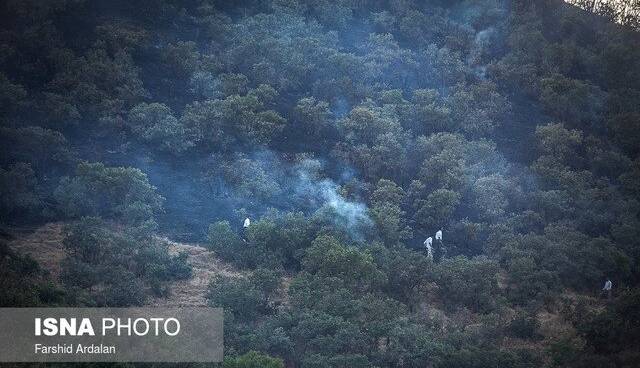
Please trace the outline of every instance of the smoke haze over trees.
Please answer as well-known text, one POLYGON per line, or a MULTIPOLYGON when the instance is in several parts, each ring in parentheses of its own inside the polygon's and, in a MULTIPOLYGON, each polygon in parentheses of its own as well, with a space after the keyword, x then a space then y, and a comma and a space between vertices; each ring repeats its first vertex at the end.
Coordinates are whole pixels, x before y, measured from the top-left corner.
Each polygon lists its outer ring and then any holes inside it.
POLYGON ((637 13, 578 3, 590 13, 560 1, 275 0, 271 1, 161 0, 128 1, 8 0, 0 3, 0 222, 6 230, 64 221, 64 250, 70 255, 61 265, 60 285, 49 284, 38 265, 1 242, 0 247, 0 303, 4 306, 57 305, 110 306, 140 305, 168 295, 170 283, 193 276, 186 254, 172 254, 158 236, 203 244, 243 274, 215 277, 207 291, 208 304, 225 308, 225 367, 632 367, 640 357, 640 40, 637 13), (596 299, 607 277, 616 285, 613 300, 596 299), (422 242, 442 230, 431 258, 422 242), (553 331, 540 323, 546 316, 565 323, 553 331))

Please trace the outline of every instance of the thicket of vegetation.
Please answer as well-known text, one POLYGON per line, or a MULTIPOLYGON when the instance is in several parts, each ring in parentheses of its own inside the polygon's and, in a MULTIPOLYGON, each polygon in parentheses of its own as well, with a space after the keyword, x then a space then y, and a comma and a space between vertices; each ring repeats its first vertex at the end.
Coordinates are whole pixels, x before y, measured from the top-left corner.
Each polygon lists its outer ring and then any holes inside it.
POLYGON ((149 295, 165 296, 168 281, 191 277, 185 255, 171 256, 156 234, 206 243, 217 255, 245 272, 243 277, 220 277, 210 283, 208 303, 225 308, 225 367, 630 367, 640 358, 640 201, 640 38, 632 21, 621 25, 557 1, 278 0, 268 1, 165 0, 123 1, 8 0, 0 3, 0 221, 7 226, 35 225, 55 220, 68 222, 64 244, 70 256, 62 266, 63 291, 45 283, 38 266, 4 246, 0 247, 1 305, 142 305, 149 295), (546 311, 562 315, 578 333, 545 339, 537 316, 546 311), (614 299, 598 308, 586 308, 579 295, 596 296, 608 276, 615 283, 614 299), (432 261, 421 243, 440 229, 444 235, 432 261))

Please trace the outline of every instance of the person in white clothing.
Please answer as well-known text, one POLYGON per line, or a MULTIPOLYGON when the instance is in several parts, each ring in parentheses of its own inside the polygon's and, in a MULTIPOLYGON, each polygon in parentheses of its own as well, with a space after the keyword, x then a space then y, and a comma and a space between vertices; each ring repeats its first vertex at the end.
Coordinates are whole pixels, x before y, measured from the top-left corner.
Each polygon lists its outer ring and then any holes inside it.
POLYGON ((446 249, 443 243, 443 234, 442 230, 438 230, 435 235, 436 243, 435 248, 435 252, 436 260, 439 262, 445 258, 446 254, 446 249))
POLYGON ((250 227, 251 223, 250 219, 248 217, 244 219, 243 226, 241 237, 243 242, 247 243, 247 239, 246 239, 248 228, 250 227))
POLYGON ((602 290, 602 293, 600 294, 606 294, 607 298, 607 299, 611 299, 612 282, 611 281, 608 277, 607 279, 602 290))
POLYGON ((430 237, 429 237, 424 241, 423 245, 424 244, 427 250, 427 257, 432 260, 433 260, 433 254, 432 245, 433 239, 430 237))

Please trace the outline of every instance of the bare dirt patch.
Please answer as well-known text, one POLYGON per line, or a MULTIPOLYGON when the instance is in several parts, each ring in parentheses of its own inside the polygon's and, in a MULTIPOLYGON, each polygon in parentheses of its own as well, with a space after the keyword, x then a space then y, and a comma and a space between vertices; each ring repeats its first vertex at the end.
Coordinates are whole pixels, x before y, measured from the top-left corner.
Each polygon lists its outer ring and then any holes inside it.
POLYGON ((242 277, 241 273, 235 270, 229 265, 216 258, 215 253, 199 245, 173 242, 165 238, 160 239, 168 244, 169 253, 173 255, 185 252, 188 254, 187 262, 191 264, 193 269, 192 278, 187 280, 182 280, 171 283, 170 288, 170 295, 165 298, 154 298, 147 303, 154 306, 180 307, 178 306, 203 306, 207 305, 206 300, 207 289, 210 282, 215 276, 220 275, 228 277, 242 277))

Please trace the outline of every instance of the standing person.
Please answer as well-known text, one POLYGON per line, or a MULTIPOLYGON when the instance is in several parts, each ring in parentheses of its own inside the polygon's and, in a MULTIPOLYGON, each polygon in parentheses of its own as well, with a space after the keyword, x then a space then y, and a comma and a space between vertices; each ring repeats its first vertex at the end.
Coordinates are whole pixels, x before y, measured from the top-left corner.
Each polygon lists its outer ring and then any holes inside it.
POLYGON ((436 247, 437 253, 437 261, 441 261, 445 258, 446 254, 446 249, 444 246, 442 236, 442 230, 438 230, 435 235, 436 242, 437 248, 436 247))
POLYGON ((250 218, 246 217, 243 223, 242 239, 245 243, 247 242, 246 238, 247 234, 247 231, 251 224, 250 218))
POLYGON ((432 245, 433 239, 430 237, 428 237, 423 243, 425 246, 427 250, 427 258, 433 261, 433 252, 432 245))
POLYGON ((607 296, 607 299, 611 299, 612 294, 611 289, 612 291, 612 283, 610 279, 608 277, 607 279, 602 290, 601 295, 604 294, 608 295, 607 296))

